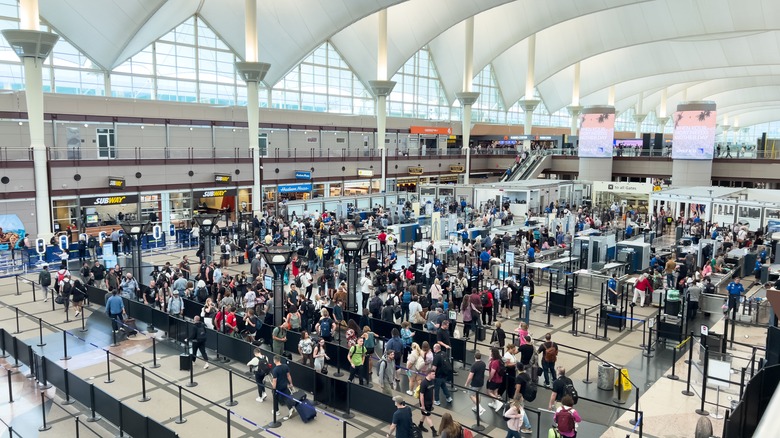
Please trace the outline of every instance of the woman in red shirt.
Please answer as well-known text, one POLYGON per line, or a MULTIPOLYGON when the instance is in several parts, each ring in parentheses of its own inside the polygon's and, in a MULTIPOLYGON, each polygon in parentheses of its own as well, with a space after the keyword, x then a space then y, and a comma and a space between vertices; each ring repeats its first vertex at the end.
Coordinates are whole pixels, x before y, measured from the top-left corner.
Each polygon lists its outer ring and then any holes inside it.
POLYGON ((486 384, 488 395, 494 398, 495 400, 487 405, 493 408, 498 412, 503 407, 503 403, 499 399, 500 397, 498 392, 502 382, 503 382, 503 376, 501 376, 499 372, 502 362, 501 354, 497 348, 491 348, 491 357, 488 368, 489 370, 489 378, 486 384))
POLYGON ((644 307, 645 301, 645 293, 652 293, 652 287, 646 273, 643 273, 640 277, 635 284, 633 296, 632 301, 632 305, 636 305, 637 298, 639 298, 641 307, 644 307))

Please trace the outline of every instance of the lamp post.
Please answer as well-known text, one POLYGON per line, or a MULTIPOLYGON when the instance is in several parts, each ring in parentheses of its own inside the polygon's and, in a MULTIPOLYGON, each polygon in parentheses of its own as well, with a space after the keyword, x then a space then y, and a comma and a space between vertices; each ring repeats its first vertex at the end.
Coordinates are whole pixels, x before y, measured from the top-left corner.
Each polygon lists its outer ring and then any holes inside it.
POLYGON ((200 229, 200 237, 204 243, 204 253, 202 259, 204 259, 208 265, 211 261, 213 252, 212 243, 212 231, 216 225, 217 215, 194 215, 193 219, 200 229))
POLYGON ((147 221, 148 222, 138 222, 122 223, 120 224, 125 234, 129 235, 135 243, 135 251, 132 252, 132 260, 134 275, 139 284, 143 281, 141 267, 142 260, 141 255, 142 237, 150 232, 152 228, 152 223, 147 221))
POLYGON ((363 248, 367 245, 368 239, 365 234, 346 234, 340 236, 338 239, 339 244, 344 252, 349 256, 349 261, 347 267, 347 301, 344 307, 349 311, 356 312, 357 308, 356 297, 357 275, 357 264, 363 248))
POLYGON ((274 326, 278 326, 284 318, 283 312, 284 290, 283 276, 287 266, 290 262, 294 250, 288 246, 265 246, 259 250, 266 262, 271 268, 274 274, 273 302, 274 306, 273 310, 274 326))

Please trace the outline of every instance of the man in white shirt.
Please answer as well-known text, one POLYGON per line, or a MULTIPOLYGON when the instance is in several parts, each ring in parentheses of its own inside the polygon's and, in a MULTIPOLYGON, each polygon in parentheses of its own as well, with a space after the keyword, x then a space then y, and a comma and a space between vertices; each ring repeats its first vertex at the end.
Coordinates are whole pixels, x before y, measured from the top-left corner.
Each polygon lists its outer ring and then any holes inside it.
POLYGON ((370 297, 372 282, 368 275, 361 276, 359 283, 361 296, 361 307, 359 310, 361 313, 363 309, 367 308, 368 302, 370 297))
POLYGON ((301 282, 301 286, 305 291, 307 299, 311 299, 311 297, 313 286, 313 279, 311 274, 308 269, 304 269, 304 270, 300 275, 301 282))
POLYGON ((416 297, 413 297, 409 305, 409 321, 413 323, 421 323, 424 321, 417 316, 423 310, 421 305, 416 297))

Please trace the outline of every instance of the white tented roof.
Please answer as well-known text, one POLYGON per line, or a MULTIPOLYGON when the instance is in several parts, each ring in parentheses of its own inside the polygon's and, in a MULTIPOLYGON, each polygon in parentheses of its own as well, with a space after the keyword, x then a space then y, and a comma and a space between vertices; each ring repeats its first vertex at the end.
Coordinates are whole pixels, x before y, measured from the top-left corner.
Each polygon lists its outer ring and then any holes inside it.
MULTIPOLYGON (((388 9, 388 78, 423 46, 429 49, 447 97, 451 104, 464 84, 465 19, 474 17, 474 75, 491 63, 505 109, 525 96, 528 59, 528 36, 536 34, 535 87, 550 113, 571 105, 575 63, 581 64, 581 105, 606 104, 609 88, 614 86, 617 111, 635 106, 641 93, 643 112, 658 110, 664 90, 667 96, 667 115, 681 100, 715 100, 720 113, 739 115, 741 126, 778 119, 775 114, 780 106, 780 0, 766 0, 257 0, 258 42, 260 60, 272 66, 264 82, 273 85, 323 42, 330 41, 363 83, 377 78, 377 11, 388 9)), ((42 19, 104 69, 113 69, 193 15, 198 14, 235 53, 244 58, 244 0, 39 0, 42 19)))

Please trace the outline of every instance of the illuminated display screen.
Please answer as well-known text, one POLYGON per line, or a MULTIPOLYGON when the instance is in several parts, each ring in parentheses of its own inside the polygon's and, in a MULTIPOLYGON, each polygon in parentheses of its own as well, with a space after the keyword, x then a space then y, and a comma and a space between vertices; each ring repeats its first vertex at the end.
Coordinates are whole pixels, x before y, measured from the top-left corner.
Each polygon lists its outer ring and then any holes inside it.
POLYGON ((674 114, 674 128, 672 146, 672 159, 678 159, 701 160, 710 160, 713 158, 716 121, 716 111, 714 110, 691 110, 679 111, 674 114))
POLYGON ((578 156, 588 158, 608 158, 612 157, 613 147, 614 129, 615 115, 608 113, 591 113, 580 115, 580 121, 581 123, 579 133, 578 142, 578 156))

